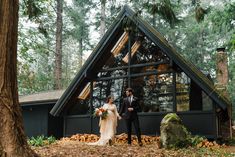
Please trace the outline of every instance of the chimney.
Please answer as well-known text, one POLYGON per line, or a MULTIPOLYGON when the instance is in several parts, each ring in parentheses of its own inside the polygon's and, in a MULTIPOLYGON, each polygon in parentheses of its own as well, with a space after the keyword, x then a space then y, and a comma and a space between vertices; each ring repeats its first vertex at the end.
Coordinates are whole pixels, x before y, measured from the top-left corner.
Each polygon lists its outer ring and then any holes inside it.
MULTIPOLYGON (((228 59, 227 55, 225 51, 225 48, 217 48, 216 61, 216 80, 217 78, 216 87, 217 89, 221 94, 229 99, 229 96, 227 88, 229 78, 228 77, 228 59)), ((232 138, 232 122, 231 118, 232 108, 231 106, 227 106, 228 108, 227 107, 228 120, 226 121, 222 121, 220 122, 221 126, 220 126, 222 137, 228 137, 232 138)))
POLYGON ((217 48, 216 61, 216 77, 218 86, 224 86, 226 89, 226 87, 228 83, 228 62, 227 55, 225 51, 225 48, 217 48))

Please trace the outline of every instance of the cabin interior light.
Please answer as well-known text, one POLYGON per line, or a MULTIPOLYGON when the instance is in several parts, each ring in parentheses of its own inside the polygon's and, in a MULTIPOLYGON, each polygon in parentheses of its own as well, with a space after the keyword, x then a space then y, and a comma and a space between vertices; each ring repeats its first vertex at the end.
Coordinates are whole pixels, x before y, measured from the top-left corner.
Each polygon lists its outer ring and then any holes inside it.
POLYGON ((125 31, 124 32, 114 46, 111 51, 111 52, 114 56, 115 58, 117 56, 124 47, 127 42, 129 38, 129 33, 125 31))
MULTIPOLYGON (((87 84, 79 95, 78 98, 84 100, 89 96, 90 92, 90 82, 88 83, 87 84)), ((94 87, 95 83, 95 81, 93 84, 94 87)))
MULTIPOLYGON (((132 45, 131 50, 131 57, 135 56, 134 55, 137 51, 141 44, 141 42, 139 41, 137 41, 132 45)), ((128 59, 129 51, 124 58, 122 60, 126 63, 128 63, 128 59)))

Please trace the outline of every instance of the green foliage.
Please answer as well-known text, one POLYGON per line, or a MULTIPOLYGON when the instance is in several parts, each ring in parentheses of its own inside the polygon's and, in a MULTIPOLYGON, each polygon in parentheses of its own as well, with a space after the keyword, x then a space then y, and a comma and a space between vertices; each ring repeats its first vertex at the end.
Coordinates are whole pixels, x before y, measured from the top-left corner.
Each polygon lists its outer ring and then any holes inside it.
POLYGON ((203 148, 187 147, 189 148, 185 148, 178 150, 180 152, 180 156, 184 156, 201 157, 206 157, 204 156, 209 157, 234 157, 234 154, 232 153, 226 152, 222 149, 208 148, 203 148))
MULTIPOLYGON (((91 3, 90 1, 74 0, 73 2, 73 6, 68 6, 65 8, 65 12, 68 16, 70 21, 70 24, 74 26, 72 29, 68 29, 66 33, 67 33, 66 36, 70 35, 71 36, 75 39, 79 40, 77 41, 84 39, 88 39, 89 33, 89 25, 88 18, 89 5, 91 5, 91 3)), ((84 47, 87 46, 89 46, 89 40, 84 40, 84 47)))
POLYGON ((234 50, 235 50, 235 31, 234 34, 233 34, 230 42, 231 46, 231 51, 234 50))
POLYGON ((195 10, 196 14, 195 13, 195 17, 198 23, 199 22, 200 22, 204 20, 204 17, 206 13, 206 10, 199 6, 197 6, 195 10))
POLYGON ((56 140, 56 138, 52 136, 48 137, 44 137, 42 134, 42 136, 32 137, 29 139, 28 140, 28 144, 32 146, 36 146, 36 147, 48 145, 54 143, 56 140))
POLYGON ((170 146, 170 149, 175 149, 184 148, 191 147, 195 147, 204 140, 206 139, 206 138, 199 136, 198 135, 194 136, 189 135, 186 139, 182 141, 182 140, 175 141, 177 142, 175 144, 170 146))
POLYGON ((18 78, 19 94, 22 95, 48 90, 52 90, 54 82, 53 73, 53 62, 50 61, 53 60, 53 52, 54 54, 53 46, 51 46, 55 44, 55 40, 53 40, 55 33, 53 28, 55 25, 55 14, 52 7, 54 3, 48 0, 43 0, 35 1, 28 0, 24 1, 20 1, 19 16, 19 24, 18 47, 18 78), (35 7, 40 8, 41 12, 37 14, 32 15, 28 15, 26 10, 29 4, 35 7))
MULTIPOLYGON (((174 6, 170 0, 161 0, 157 2, 155 1, 148 1, 143 4, 144 8, 148 10, 147 11, 152 15, 155 16, 157 14, 170 24, 171 28, 172 27, 178 22, 179 22, 179 20, 176 16, 174 9, 174 6)), ((157 19, 152 19, 155 20, 157 19)))
POLYGON ((191 147, 192 146, 196 146, 204 140, 205 140, 205 138, 197 135, 195 136, 193 136, 189 139, 191 147))
POLYGON ((170 113, 166 115, 162 121, 162 123, 176 122, 181 122, 181 120, 177 114, 175 113, 170 113))
POLYGON ((47 138, 48 143, 50 144, 55 142, 56 140, 56 138, 52 136, 51 136, 47 138))
POLYGON ((37 0, 39 1, 29 0, 24 0, 22 4, 24 10, 23 14, 27 16, 28 16, 29 20, 30 19, 36 18, 43 14, 43 12, 42 8, 39 7, 39 3, 41 3, 41 1, 37 0))
POLYGON ((188 147, 191 145, 190 140, 188 137, 187 139, 182 141, 180 140, 176 141, 176 143, 172 145, 170 145, 168 149, 176 149, 188 147))

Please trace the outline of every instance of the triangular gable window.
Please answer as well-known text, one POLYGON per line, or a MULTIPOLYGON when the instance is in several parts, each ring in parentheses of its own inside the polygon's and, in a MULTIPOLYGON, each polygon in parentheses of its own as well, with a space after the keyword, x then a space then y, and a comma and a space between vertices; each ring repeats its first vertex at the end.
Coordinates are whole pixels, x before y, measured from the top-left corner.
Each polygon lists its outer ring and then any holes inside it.
POLYGON ((79 103, 88 105, 86 106, 87 111, 81 113, 86 113, 91 112, 90 103, 92 104, 92 110, 103 105, 105 102, 108 95, 113 95, 115 99, 115 103, 119 109, 125 95, 125 89, 128 87, 132 87, 135 95, 140 99, 140 103, 143 112, 171 112, 175 111, 177 112, 195 110, 212 110, 212 100, 197 86, 195 84, 159 47, 145 36, 144 33, 139 30, 134 33, 129 33, 124 31, 120 37, 112 44, 114 45, 109 53, 111 53, 110 57, 105 61, 97 73, 96 77, 92 78, 93 86, 91 87, 89 82, 79 94, 76 105, 79 105, 79 103), (199 101, 196 97, 202 98, 199 101), (210 106, 207 102, 211 102, 210 106), (91 92, 93 95, 89 96, 91 92), (204 105, 206 102, 207 106, 204 105))

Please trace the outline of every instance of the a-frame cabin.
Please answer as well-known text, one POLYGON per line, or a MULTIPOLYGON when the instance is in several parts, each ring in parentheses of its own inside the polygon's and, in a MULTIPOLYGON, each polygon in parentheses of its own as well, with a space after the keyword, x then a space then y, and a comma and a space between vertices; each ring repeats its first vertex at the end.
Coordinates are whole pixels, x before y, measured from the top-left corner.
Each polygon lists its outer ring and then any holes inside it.
MULTIPOLYGON (((69 136, 78 133, 92 133, 99 134, 98 118, 93 118, 92 114, 95 108, 104 104, 107 95, 114 95, 115 99, 115 103, 118 108, 122 105, 125 90, 128 86, 134 89, 134 93, 140 100, 140 104, 143 110, 139 114, 141 134, 158 135, 162 118, 168 113, 173 112, 177 113, 181 118, 184 124, 193 134, 202 135, 211 138, 219 138, 225 133, 229 134, 229 126, 224 124, 229 124, 230 117, 228 111, 231 105, 230 101, 219 93, 215 88, 212 81, 191 63, 187 61, 173 48, 168 43, 160 33, 127 6, 124 6, 124 8, 94 50, 62 96, 57 102, 50 113, 55 116, 62 116, 64 119, 64 136, 69 136)), ((125 126, 122 119, 118 126, 118 133, 126 132, 125 126)))

